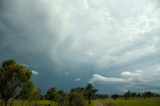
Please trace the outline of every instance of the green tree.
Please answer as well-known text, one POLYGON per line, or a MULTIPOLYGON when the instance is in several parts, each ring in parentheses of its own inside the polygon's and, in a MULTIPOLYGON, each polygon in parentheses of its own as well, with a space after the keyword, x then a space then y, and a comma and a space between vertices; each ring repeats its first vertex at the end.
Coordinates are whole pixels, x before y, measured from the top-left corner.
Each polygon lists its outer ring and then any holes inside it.
POLYGON ((83 94, 75 92, 71 92, 68 97, 69 102, 69 106, 85 106, 85 100, 83 94))
POLYGON ((87 84, 85 88, 84 95, 88 101, 88 104, 90 104, 92 99, 94 99, 95 95, 95 94, 97 91, 98 90, 94 88, 92 84, 87 84))
POLYGON ((136 95, 136 92, 131 92, 131 96, 132 98, 136 97, 137 93, 136 95))
POLYGON ((20 93, 17 97, 17 98, 25 100, 26 99, 30 99, 32 95, 35 88, 34 89, 34 85, 32 81, 28 81, 24 86, 20 93))
POLYGON ((131 92, 129 91, 127 92, 123 95, 126 100, 130 98, 131 96, 131 92))
POLYGON ((17 97, 18 99, 22 99, 22 106, 23 106, 24 102, 23 100, 29 100, 29 104, 31 101, 32 100, 38 100, 40 97, 40 91, 34 84, 30 79, 24 86, 22 90, 21 90, 19 95, 17 97))
POLYGON ((56 97, 56 101, 58 104, 58 106, 66 106, 67 104, 67 95, 63 90, 59 90, 58 92, 57 90, 56 97))
POLYGON ((52 103, 52 101, 57 102, 58 106, 66 106, 67 104, 67 94, 62 90, 57 91, 56 88, 52 87, 53 88, 49 88, 47 92, 46 97, 48 100, 51 100, 51 105, 52 103))
POLYGON ((112 96, 111 94, 111 98, 115 99, 115 100, 121 96, 117 94, 113 94, 112 96))
POLYGON ((30 78, 32 73, 31 72, 31 71, 27 69, 27 68, 22 65, 18 64, 13 60, 7 60, 3 62, 1 67, 0 68, 0 96, 4 102, 5 106, 7 106, 8 100, 11 98, 13 98, 17 96, 19 92, 30 78))
POLYGON ((57 98, 57 92, 56 88, 52 87, 50 88, 49 88, 46 94, 46 99, 50 100, 51 101, 51 105, 53 100, 54 101, 56 102, 57 98))
POLYGON ((155 95, 155 94, 149 91, 145 92, 142 94, 142 95, 144 99, 147 97, 154 97, 155 95))
POLYGON ((78 88, 72 88, 70 92, 75 92, 79 93, 84 94, 85 88, 81 87, 76 87, 78 88))

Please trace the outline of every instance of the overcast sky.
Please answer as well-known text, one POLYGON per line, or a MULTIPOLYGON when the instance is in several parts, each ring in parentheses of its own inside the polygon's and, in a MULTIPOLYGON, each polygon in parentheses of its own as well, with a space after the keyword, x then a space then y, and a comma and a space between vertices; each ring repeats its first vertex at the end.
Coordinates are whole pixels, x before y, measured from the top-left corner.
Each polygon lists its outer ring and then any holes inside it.
POLYGON ((91 83, 103 93, 122 93, 128 90, 137 91, 148 91, 148 90, 156 92, 160 89, 160 10, 160 4, 159 0, 0 0, 0 61, 11 58, 16 60, 19 63, 32 70, 33 75, 33 79, 37 86, 41 88, 44 93, 49 87, 54 86, 60 89, 68 90, 72 87, 85 86, 88 82, 91 83))

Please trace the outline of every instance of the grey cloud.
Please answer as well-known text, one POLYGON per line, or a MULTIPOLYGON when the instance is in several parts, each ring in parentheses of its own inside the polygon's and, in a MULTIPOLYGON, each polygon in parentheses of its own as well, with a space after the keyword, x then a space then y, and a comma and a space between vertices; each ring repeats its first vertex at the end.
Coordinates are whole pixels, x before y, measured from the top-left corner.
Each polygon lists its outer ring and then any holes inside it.
MULTIPOLYGON (((55 77, 51 80, 57 80, 61 78, 60 75, 64 75, 65 72, 72 73, 70 80, 73 80, 78 73, 83 81, 87 81, 94 73, 98 73, 95 77, 99 78, 98 74, 111 75, 115 77, 117 75, 121 77, 123 76, 130 77, 130 70, 127 74, 122 72, 125 70, 129 70, 139 69, 146 70, 146 66, 150 69, 160 62, 159 58, 160 46, 160 38, 159 33, 160 23, 159 19, 160 15, 160 8, 158 4, 158 0, 153 1, 143 0, 126 0, 122 1, 112 0, 73 0, 33 0, 0 0, 0 59, 9 58, 16 58, 20 63, 33 64, 37 64, 40 73, 39 77, 43 77, 48 74, 55 77)), ((149 73, 152 74, 152 69, 149 73)), ((49 82, 51 85, 52 81, 49 82)))

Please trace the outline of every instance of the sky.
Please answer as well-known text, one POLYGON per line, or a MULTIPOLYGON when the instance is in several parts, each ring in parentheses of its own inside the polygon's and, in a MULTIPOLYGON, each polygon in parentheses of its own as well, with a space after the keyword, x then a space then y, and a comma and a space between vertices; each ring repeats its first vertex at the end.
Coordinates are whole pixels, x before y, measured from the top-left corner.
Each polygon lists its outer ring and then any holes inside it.
POLYGON ((138 92, 147 91, 159 92, 160 86, 160 80, 160 0, 0 0, 0 62, 1 62, 7 59, 15 59, 19 63, 32 70, 32 78, 37 86, 44 92, 50 87, 54 86, 58 89, 63 89, 68 92, 70 88, 81 86, 85 86, 87 83, 91 83, 102 93, 122 93, 129 90, 138 92))

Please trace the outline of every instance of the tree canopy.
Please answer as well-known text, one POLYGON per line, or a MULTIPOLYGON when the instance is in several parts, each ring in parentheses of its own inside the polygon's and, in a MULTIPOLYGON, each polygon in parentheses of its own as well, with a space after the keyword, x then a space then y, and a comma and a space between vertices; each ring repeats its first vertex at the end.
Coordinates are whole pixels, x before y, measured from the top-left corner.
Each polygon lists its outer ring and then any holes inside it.
POLYGON ((13 98, 17 96, 22 89, 24 85, 28 82, 30 78, 32 73, 31 72, 31 71, 22 65, 21 64, 17 64, 14 60, 7 60, 3 62, 0 68, 0 96, 4 102, 5 106, 7 105, 7 101, 11 98, 13 98))
POLYGON ((95 93, 97 92, 97 89, 94 88, 92 84, 91 85, 90 83, 86 85, 84 95, 87 99, 89 104, 90 104, 92 99, 95 97, 95 93))

